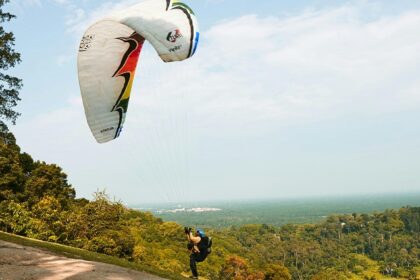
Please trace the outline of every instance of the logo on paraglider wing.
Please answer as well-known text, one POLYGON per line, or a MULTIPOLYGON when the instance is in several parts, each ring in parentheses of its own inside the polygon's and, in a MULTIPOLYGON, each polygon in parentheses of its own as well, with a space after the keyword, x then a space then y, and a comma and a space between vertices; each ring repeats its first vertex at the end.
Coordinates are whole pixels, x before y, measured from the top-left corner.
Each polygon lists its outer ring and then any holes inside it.
POLYGON ((177 45, 179 46, 176 46, 172 48, 169 49, 169 52, 175 52, 181 49, 182 45, 177 45))
POLYGON ((103 129, 99 132, 103 133, 107 133, 105 132, 111 131, 115 129, 114 127, 110 127, 108 128, 103 129))
POLYGON ((167 41, 174 43, 178 40, 176 39, 183 37, 183 36, 179 29, 176 29, 176 30, 169 32, 167 36, 167 41))
POLYGON ((84 35, 82 39, 79 48, 79 52, 83 52, 88 50, 91 46, 94 38, 95 38, 95 35, 84 35))

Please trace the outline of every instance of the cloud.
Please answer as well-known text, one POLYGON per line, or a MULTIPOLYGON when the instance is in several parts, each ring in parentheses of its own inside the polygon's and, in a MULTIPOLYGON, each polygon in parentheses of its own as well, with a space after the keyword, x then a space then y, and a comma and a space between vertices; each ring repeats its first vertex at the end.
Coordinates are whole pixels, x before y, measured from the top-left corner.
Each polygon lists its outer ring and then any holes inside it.
POLYGON ((11 1, 10 5, 11 5, 13 10, 20 12, 24 11, 25 9, 29 7, 30 8, 36 6, 42 6, 42 0, 14 0, 16 1, 11 1))
POLYGON ((139 2, 138 0, 124 0, 116 2, 114 1, 108 1, 104 2, 93 10, 88 10, 82 6, 73 5, 69 5, 70 13, 67 17, 66 25, 68 26, 67 30, 69 33, 73 33, 79 36, 79 35, 83 34, 86 29, 92 24, 97 21, 105 17, 118 10, 123 9, 139 2))
POLYGON ((71 2, 68 0, 53 0, 53 2, 54 2, 61 5, 67 5, 71 2))
POLYGON ((179 74, 176 78, 180 87, 171 88, 172 83, 160 85, 162 90, 170 92, 188 92, 195 97, 187 97, 192 102, 191 107, 195 109, 202 119, 212 119, 224 125, 243 123, 262 125, 269 124, 273 130, 273 122, 278 125, 311 120, 333 118, 345 114, 373 115, 416 108, 420 107, 418 81, 419 71, 416 64, 420 59, 420 38, 415 35, 420 22, 420 12, 405 13, 396 16, 379 18, 369 21, 363 20, 364 10, 356 6, 345 6, 340 8, 306 12, 302 15, 283 18, 273 17, 265 18, 254 15, 247 15, 233 20, 220 23, 205 31, 198 54, 187 64, 159 68, 161 79, 171 81, 175 70, 186 75, 179 74))
MULTIPOLYGON (((338 8, 306 11, 294 16, 266 17, 252 14, 221 22, 203 31, 199 49, 192 59, 179 63, 163 64, 149 44, 143 51, 134 87, 124 132, 116 143, 101 145, 94 143, 86 124, 78 94, 60 110, 50 112, 19 125, 19 139, 32 139, 25 145, 37 151, 37 157, 59 163, 68 170, 75 185, 83 189, 82 195, 92 192, 99 186, 108 186, 112 193, 123 197, 127 192, 119 191, 118 186, 123 185, 134 190, 140 179, 145 189, 168 190, 181 189, 188 172, 195 173, 194 184, 199 185, 207 179, 216 185, 225 186, 224 179, 230 183, 235 180, 221 162, 207 162, 206 156, 211 158, 211 152, 220 153, 216 139, 223 137, 225 142, 231 142, 233 147, 248 137, 279 130, 292 124, 336 119, 342 116, 370 116, 403 111, 420 109, 420 71, 418 67, 420 43, 418 28, 420 24, 420 10, 389 16, 366 17, 366 6, 346 5, 338 8), (213 170, 220 178, 207 178, 203 170, 213 170), (193 166, 187 167, 187 157, 192 158, 193 166), (76 159, 75 155, 83 156, 83 163, 76 159), (111 172, 109 162, 115 163, 111 172), (32 135, 37 135, 39 141, 34 140, 32 135)), ((116 4, 108 1, 92 12, 78 7, 72 9, 77 20, 67 20, 69 32, 82 33, 89 24, 105 15, 108 11, 131 4, 131 0, 116 4)), ((268 185, 278 185, 279 179, 273 174, 257 178, 268 185)))
POLYGON ((55 3, 61 5, 66 6, 71 2, 68 0, 13 0, 15 1, 11 1, 14 6, 15 4, 15 7, 20 7, 20 8, 36 6, 42 6, 43 3, 49 4, 49 2, 55 3))

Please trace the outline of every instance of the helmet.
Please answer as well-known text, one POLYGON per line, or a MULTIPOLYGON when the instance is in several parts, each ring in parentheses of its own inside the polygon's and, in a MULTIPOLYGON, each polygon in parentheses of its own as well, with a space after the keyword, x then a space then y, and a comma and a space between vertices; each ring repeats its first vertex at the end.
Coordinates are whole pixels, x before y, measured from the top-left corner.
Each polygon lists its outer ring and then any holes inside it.
POLYGON ((205 232, 201 229, 197 228, 196 232, 200 237, 204 237, 205 236, 205 232))

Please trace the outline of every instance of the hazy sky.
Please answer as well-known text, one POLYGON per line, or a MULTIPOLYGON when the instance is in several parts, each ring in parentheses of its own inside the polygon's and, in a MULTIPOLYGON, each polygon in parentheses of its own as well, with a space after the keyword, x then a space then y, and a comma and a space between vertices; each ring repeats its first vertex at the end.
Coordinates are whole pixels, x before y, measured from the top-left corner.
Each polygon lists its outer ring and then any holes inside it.
POLYGON ((193 0, 186 1, 197 13, 201 31, 201 41, 196 55, 190 60, 180 63, 164 64, 149 45, 143 50, 122 137, 111 143, 101 145, 96 143, 86 123, 78 86, 76 61, 79 41, 88 26, 108 13, 138 2, 134 0, 111 1, 95 0, 14 0, 4 8, 18 16, 7 28, 15 33, 17 50, 21 51, 23 62, 11 72, 22 78, 25 84, 18 109, 23 114, 13 129, 22 148, 36 159, 60 165, 67 174, 79 197, 90 197, 95 190, 105 188, 109 194, 127 203, 165 201, 231 199, 371 193, 420 190, 420 2, 416 0, 363 1, 193 0))

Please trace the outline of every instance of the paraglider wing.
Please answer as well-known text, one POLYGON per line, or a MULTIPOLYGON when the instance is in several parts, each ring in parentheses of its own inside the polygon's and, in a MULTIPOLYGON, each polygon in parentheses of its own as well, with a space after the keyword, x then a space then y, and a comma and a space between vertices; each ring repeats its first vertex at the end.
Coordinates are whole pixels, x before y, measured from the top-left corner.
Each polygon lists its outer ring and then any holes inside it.
POLYGON ((109 141, 118 137, 125 119, 136 67, 144 39, 132 29, 122 24, 111 21, 101 21, 89 28, 85 34, 82 41, 79 52, 78 64, 79 70, 79 79, 85 111, 88 123, 94 136, 99 143, 103 143, 109 141))
POLYGON ((97 142, 104 143, 113 140, 120 135, 126 115, 137 64, 144 41, 149 41, 164 62, 180 61, 189 58, 195 53, 199 39, 199 35, 196 17, 188 6, 178 1, 162 0, 147 0, 100 21, 91 26, 85 33, 79 48, 78 63, 79 80, 86 117, 90 128, 97 142))

